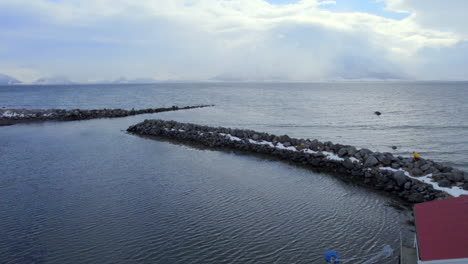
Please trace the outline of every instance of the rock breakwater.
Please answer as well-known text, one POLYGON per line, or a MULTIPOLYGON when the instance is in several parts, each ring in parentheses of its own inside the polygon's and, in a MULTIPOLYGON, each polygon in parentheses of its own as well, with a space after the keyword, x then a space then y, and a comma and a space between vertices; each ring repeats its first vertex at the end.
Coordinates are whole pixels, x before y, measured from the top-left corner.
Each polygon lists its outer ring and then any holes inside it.
POLYGON ((315 169, 338 173, 354 181, 398 197, 408 202, 415 203, 468 194, 468 174, 464 172, 430 160, 396 156, 390 153, 373 152, 367 149, 358 149, 352 146, 314 140, 292 138, 286 135, 278 136, 270 134, 248 130, 214 127, 160 120, 147 120, 128 128, 129 133, 147 136, 155 136, 172 139, 182 142, 198 143, 211 148, 233 149, 251 153, 259 153, 309 167, 315 169))
POLYGON ((135 109, 130 110, 118 109, 104 109, 88 110, 74 109, 70 110, 60 109, 38 109, 34 110, 28 109, 0 109, 0 125, 10 125, 24 122, 47 121, 53 120, 60 121, 64 121, 83 120, 99 118, 112 118, 129 116, 142 114, 164 112, 209 107, 214 105, 196 105, 194 106, 187 106, 181 107, 175 106, 164 108, 151 108, 135 110, 135 109))

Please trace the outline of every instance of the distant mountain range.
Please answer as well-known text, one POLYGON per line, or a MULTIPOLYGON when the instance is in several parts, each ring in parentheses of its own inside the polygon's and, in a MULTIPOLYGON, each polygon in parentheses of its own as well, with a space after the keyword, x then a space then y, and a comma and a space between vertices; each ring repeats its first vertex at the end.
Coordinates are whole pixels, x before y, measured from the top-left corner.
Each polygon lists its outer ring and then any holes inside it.
MULTIPOLYGON (((112 81, 107 81, 85 82, 81 83, 84 84, 88 83, 92 84, 134 84, 155 83, 159 81, 151 78, 144 78, 128 79, 125 77, 121 77, 112 81)), ((45 77, 38 79, 30 84, 45 85, 60 85, 77 84, 81 84, 73 81, 64 76, 54 76, 52 77, 45 77)), ((23 84, 23 82, 12 77, 4 74, 0 74, 0 85, 6 85, 23 84)))
POLYGON ((3 74, 0 73, 0 85, 6 85, 19 84, 22 82, 10 76, 3 74))
POLYGON ((119 84, 129 84, 134 83, 132 84, 143 83, 153 83, 158 82, 157 80, 150 78, 144 78, 128 79, 124 77, 121 77, 115 80, 110 82, 110 83, 119 84))
POLYGON ((75 84, 67 78, 63 76, 54 76, 56 77, 51 77, 41 78, 35 81, 33 84, 39 84, 43 85, 48 84, 75 84))

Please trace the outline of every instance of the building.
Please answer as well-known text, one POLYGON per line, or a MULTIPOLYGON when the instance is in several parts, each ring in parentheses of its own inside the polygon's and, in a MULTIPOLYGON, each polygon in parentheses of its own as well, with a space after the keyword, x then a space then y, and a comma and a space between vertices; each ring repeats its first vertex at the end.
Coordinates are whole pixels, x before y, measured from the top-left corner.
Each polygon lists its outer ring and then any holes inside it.
POLYGON ((416 231, 416 246, 417 264, 468 264, 468 196, 459 196, 461 197, 416 204, 414 208, 416 231))

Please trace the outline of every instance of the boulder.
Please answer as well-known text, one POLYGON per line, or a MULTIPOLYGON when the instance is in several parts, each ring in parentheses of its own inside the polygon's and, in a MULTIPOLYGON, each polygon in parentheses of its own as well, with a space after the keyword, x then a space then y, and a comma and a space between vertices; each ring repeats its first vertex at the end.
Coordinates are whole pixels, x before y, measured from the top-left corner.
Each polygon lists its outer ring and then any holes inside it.
POLYGON ((418 193, 411 193, 408 197, 408 201, 415 203, 419 203, 424 201, 424 196, 422 194, 418 193))
POLYGON ((423 175, 423 171, 421 169, 417 168, 413 168, 411 171, 411 174, 414 176, 421 176, 423 175))
POLYGON ((371 153, 372 155, 372 151, 368 149, 363 149, 365 148, 359 150, 360 155, 363 159, 367 159, 367 158, 371 153))
POLYGON ((357 149, 353 146, 351 146, 347 148, 347 151, 348 155, 352 156, 356 154, 357 153, 357 149))
POLYGON ((464 180, 464 173, 461 171, 457 169, 453 169, 451 173, 447 175, 447 177, 450 181, 455 182, 459 182, 464 180))
POLYGON ((408 181, 404 184, 404 188, 407 190, 411 189, 411 183, 412 182, 408 181))
POLYGON ((343 166, 348 169, 352 169, 354 168, 354 164, 353 163, 349 158, 345 158, 344 163, 343 161, 343 166))
POLYGON ((364 164, 365 167, 372 167, 377 165, 378 164, 378 160, 373 156, 369 156, 366 160, 364 164))
POLYGON ((344 157, 347 153, 348 155, 348 151, 347 148, 343 148, 339 149, 338 153, 337 153, 339 157, 344 157))
POLYGON ((381 163, 386 166, 389 166, 392 162, 392 156, 391 156, 387 154, 381 153, 377 153, 376 157, 380 163, 381 163))
POLYGON ((445 167, 445 166, 439 169, 442 173, 447 173, 452 171, 454 169, 450 167, 445 167))
POLYGON ((401 186, 402 186, 408 181, 408 177, 405 175, 403 171, 398 171, 394 173, 393 177, 398 185, 401 186))
POLYGON ((426 163, 419 168, 423 171, 427 171, 431 168, 431 164, 430 163, 426 163))
POLYGON ((450 181, 446 179, 441 179, 441 180, 437 182, 440 187, 450 187, 451 185, 450 181))

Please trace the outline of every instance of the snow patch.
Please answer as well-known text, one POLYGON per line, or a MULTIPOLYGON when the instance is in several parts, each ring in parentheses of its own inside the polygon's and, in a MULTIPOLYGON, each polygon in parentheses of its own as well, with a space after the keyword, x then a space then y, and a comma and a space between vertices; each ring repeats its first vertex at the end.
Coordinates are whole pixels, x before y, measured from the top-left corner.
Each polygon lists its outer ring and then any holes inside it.
POLYGON ((462 195, 468 195, 468 191, 456 186, 448 187, 440 187, 437 182, 433 181, 432 176, 432 174, 428 174, 424 176, 417 177, 411 176, 409 172, 402 169, 396 169, 389 167, 382 167, 379 169, 384 170, 388 170, 396 172, 397 171, 403 171, 406 176, 413 179, 420 181, 420 182, 432 185, 434 189, 445 192, 449 194, 454 197, 458 197, 462 195))
POLYGON ((297 149, 293 146, 285 147, 282 143, 278 142, 276 146, 276 148, 281 149, 293 151, 297 151, 297 149))
POLYGON ((328 157, 325 157, 329 160, 342 161, 344 161, 344 158, 342 158, 335 154, 331 152, 329 152, 323 151, 325 152, 321 152, 328 157))

